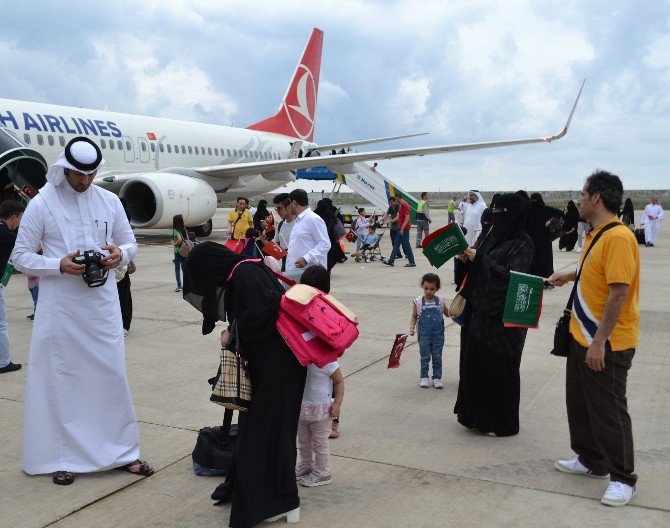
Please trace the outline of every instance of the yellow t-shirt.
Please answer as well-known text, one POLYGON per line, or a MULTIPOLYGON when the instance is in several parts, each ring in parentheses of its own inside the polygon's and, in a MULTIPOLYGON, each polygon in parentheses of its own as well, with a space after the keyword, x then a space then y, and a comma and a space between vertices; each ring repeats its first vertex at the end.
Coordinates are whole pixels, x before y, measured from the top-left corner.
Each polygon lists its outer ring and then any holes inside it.
POLYGON ((599 325, 605 304, 609 295, 609 284, 620 283, 629 285, 629 294, 623 305, 615 326, 609 339, 613 352, 635 348, 638 342, 639 310, 638 306, 640 266, 638 243, 633 233, 624 226, 618 226, 610 229, 602 235, 584 263, 584 257, 596 234, 604 226, 618 220, 613 217, 597 229, 587 234, 580 263, 582 270, 573 303, 570 331, 577 342, 586 347, 591 343, 599 325))
POLYGON ((235 225, 233 236, 234 239, 241 239, 245 238, 246 231, 251 227, 253 227, 253 217, 248 209, 245 209, 238 221, 239 214, 236 209, 232 209, 229 214, 228 220, 235 225))

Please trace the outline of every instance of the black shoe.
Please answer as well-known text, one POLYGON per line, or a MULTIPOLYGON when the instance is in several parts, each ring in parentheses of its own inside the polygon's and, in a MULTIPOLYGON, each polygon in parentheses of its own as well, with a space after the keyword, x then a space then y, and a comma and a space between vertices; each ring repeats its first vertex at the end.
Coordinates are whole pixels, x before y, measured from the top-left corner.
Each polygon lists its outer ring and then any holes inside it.
POLYGON ((26 316, 29 321, 33 322, 34 320, 34 314, 30 314, 32 315, 26 316))
POLYGON ((0 374, 2 373, 6 373, 20 370, 22 368, 22 364, 15 364, 10 361, 5 367, 0 368, 0 374))
POLYGON ((403 266, 405 267, 416 267, 416 264, 410 263, 408 263, 403 266))
POLYGON ((382 263, 389 266, 393 267, 395 265, 393 264, 395 263, 391 262, 385 260, 382 260, 382 263))
POLYGON ((654 247, 654 244, 650 242, 648 245, 650 246, 648 247, 654 247))
POLYGON ((211 499, 217 501, 214 505, 220 505, 228 501, 232 496, 234 488, 231 482, 225 481, 217 487, 211 496, 211 499))

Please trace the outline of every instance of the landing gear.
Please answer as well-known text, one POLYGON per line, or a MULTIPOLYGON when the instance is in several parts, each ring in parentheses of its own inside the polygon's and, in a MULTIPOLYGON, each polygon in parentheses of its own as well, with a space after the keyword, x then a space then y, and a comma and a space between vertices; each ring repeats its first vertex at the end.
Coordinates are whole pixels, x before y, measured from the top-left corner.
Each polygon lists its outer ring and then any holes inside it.
POLYGON ((201 238, 208 237, 212 232, 213 227, 212 218, 204 224, 189 229, 194 233, 195 233, 196 237, 201 238))

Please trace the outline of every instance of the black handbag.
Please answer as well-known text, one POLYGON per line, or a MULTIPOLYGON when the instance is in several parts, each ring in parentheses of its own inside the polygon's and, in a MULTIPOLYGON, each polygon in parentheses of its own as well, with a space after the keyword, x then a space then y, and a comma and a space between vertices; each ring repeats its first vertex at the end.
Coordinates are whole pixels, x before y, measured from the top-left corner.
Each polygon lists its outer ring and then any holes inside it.
POLYGON ((215 427, 207 427, 200 429, 195 447, 192 453, 192 460, 195 473, 200 476, 228 476, 233 463, 237 434, 237 425, 231 425, 233 413, 231 409, 225 409, 223 425, 215 427))
MULTIPOLYGON (((581 275, 583 264, 577 273, 569 299, 563 314, 556 323, 553 348, 550 353, 553 355, 561 357, 567 357, 569 352, 570 337, 571 338, 569 329, 570 325, 572 305, 578 282, 581 275)), ((585 254, 581 262, 585 263, 589 253, 603 233, 609 229, 623 224, 619 222, 614 222, 601 229, 594 239, 585 254)))

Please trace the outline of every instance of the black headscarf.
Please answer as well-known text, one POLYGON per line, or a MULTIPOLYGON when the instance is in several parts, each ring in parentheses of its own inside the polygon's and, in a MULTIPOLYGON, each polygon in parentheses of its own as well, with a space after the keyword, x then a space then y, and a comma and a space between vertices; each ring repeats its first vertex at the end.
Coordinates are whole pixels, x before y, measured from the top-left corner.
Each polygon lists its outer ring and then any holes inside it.
POLYGON ((228 277, 237 263, 250 257, 236 254, 224 246, 210 241, 193 246, 183 266, 183 298, 203 314, 203 320, 202 331, 203 335, 209 334, 214 328, 216 321, 226 321, 226 316, 224 296, 228 277))
POLYGON ((627 220, 632 224, 634 224, 634 207, 631 198, 626 198, 622 212, 621 216, 623 217, 623 215, 627 215, 627 220))
POLYGON ((477 278, 480 273, 487 254, 504 242, 523 235, 527 236, 526 227, 528 211, 527 200, 517 193, 504 193, 496 201, 496 209, 493 213, 493 223, 487 236, 481 242, 475 258, 470 267, 465 285, 460 291, 465 298, 469 299, 477 284, 477 278))
POLYGON ((330 217, 336 217, 337 208, 333 204, 332 200, 328 198, 323 198, 317 202, 317 205, 314 211, 320 217, 325 220, 330 217))

